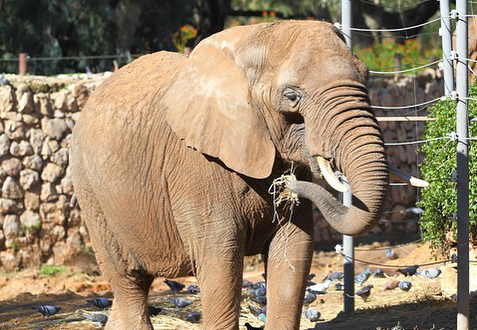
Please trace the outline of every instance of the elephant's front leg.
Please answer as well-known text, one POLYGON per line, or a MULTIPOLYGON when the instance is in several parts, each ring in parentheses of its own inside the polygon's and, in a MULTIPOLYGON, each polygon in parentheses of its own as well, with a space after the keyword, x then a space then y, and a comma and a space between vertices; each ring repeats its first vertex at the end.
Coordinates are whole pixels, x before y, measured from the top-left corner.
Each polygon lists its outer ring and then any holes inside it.
POLYGON ((265 329, 270 330, 292 330, 299 329, 300 318, 302 309, 304 294, 311 263, 313 251, 312 246, 313 222, 312 222, 311 214, 306 216, 302 215, 297 219, 282 226, 273 238, 269 247, 267 261, 267 317, 265 329))
POLYGON ((202 298, 201 298, 203 317, 203 328, 207 330, 238 330, 238 321, 240 309, 240 300, 242 279, 243 261, 243 247, 235 241, 224 240, 224 241, 215 243, 212 251, 206 251, 201 257, 197 265, 197 278, 201 291, 202 298))

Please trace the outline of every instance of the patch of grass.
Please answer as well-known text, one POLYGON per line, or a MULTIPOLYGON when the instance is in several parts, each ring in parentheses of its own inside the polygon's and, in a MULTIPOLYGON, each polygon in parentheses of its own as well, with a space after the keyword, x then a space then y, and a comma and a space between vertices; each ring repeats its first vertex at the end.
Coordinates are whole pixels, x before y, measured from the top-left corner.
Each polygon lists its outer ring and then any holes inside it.
POLYGON ((40 269, 41 276, 42 275, 48 277, 56 276, 57 275, 64 274, 66 271, 66 267, 64 266, 58 266, 42 265, 40 269))

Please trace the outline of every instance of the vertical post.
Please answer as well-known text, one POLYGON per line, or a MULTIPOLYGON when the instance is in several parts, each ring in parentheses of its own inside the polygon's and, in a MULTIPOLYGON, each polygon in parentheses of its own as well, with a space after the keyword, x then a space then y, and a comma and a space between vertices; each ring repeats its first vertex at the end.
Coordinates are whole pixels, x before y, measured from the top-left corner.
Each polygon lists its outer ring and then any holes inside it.
POLYGON ((442 38, 443 60, 444 82, 445 95, 449 96, 452 91, 454 91, 454 79, 453 60, 450 59, 450 55, 452 50, 452 29, 450 19, 450 9, 449 0, 440 0, 441 24, 440 33, 442 38))
POLYGON ((25 53, 19 53, 18 57, 19 59, 19 75, 24 75, 27 71, 27 54, 25 53))
POLYGON ((456 28, 456 49, 458 58, 457 67, 456 91, 457 93, 457 123, 456 127, 457 139, 457 250, 458 254, 457 309, 457 330, 469 330, 469 179, 468 156, 468 86, 468 69, 467 65, 468 47, 467 0, 457 0, 456 9, 458 13, 456 28))
MULTIPOLYGON (((343 247, 345 256, 344 261, 344 309, 345 313, 350 313, 354 312, 355 303, 354 298, 354 246, 353 237, 351 236, 343 235, 343 247)), ((342 12, 341 21, 342 31, 347 45, 352 49, 351 27, 352 25, 352 0, 341 0, 341 14, 342 12)), ((343 204, 349 208, 351 205, 351 191, 349 183, 344 176, 341 181, 348 187, 348 192, 342 194, 343 204)))
MULTIPOLYGON (((354 312, 355 307, 354 294, 354 279, 355 275, 354 262, 354 242, 352 236, 344 235, 343 238, 343 243, 344 263, 343 267, 344 271, 344 313, 350 313, 354 312)), ((346 178, 342 175, 341 180, 344 186, 348 188, 348 192, 342 193, 342 201, 343 205, 347 207, 351 207, 352 196, 351 189, 350 185, 346 178)))

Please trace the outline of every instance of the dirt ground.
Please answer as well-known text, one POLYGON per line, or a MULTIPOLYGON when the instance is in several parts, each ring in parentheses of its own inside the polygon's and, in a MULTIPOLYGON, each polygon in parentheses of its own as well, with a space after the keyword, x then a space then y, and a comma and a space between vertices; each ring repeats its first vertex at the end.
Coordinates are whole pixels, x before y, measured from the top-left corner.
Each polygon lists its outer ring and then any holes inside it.
MULTIPOLYGON (((413 285, 409 292, 402 291, 398 288, 392 291, 383 291, 383 284, 393 278, 403 280, 404 276, 383 268, 388 278, 371 278, 365 283, 375 285, 367 302, 356 296, 356 312, 350 316, 341 312, 343 304, 343 293, 331 285, 327 294, 319 296, 310 306, 322 312, 320 321, 313 323, 302 317, 301 329, 331 329, 335 330, 386 329, 392 330, 411 329, 456 329, 456 304, 450 297, 455 290, 456 273, 452 263, 442 268, 443 272, 439 278, 432 280, 419 276, 408 278, 413 285)), ((2 274, 0 278, 0 330, 9 329, 78 329, 82 330, 97 329, 97 324, 79 318, 79 310, 99 311, 99 309, 85 306, 86 298, 102 296, 112 298, 109 283, 100 276, 89 275, 80 269, 68 267, 65 273, 55 276, 42 276, 38 270, 27 270, 10 274, 2 274), (58 305, 62 307, 61 311, 49 320, 45 319, 30 307, 45 304, 58 305)), ((183 309, 176 309, 167 299, 172 294, 160 278, 155 280, 151 289, 149 303, 154 306, 161 307, 163 311, 157 316, 151 318, 155 329, 200 329, 200 325, 187 322, 184 317, 191 312, 200 312, 200 295, 178 294, 193 301, 193 304, 183 309)), ((416 244, 396 249, 400 259, 388 261, 383 250, 374 250, 376 246, 366 246, 356 252, 356 258, 389 264, 410 265, 432 261, 428 246, 419 246, 416 244)), ((342 258, 333 252, 316 252, 314 258, 312 272, 316 274, 314 281, 318 282, 331 272, 342 269, 342 258)), ((244 324, 248 322, 257 327, 264 324, 250 313, 248 306, 254 304, 249 299, 248 290, 244 289, 243 294, 240 322, 241 329, 245 329, 244 324)), ((262 279, 263 265, 254 258, 246 263, 244 278, 255 282, 262 279)), ((471 296, 471 329, 477 329, 477 296, 471 296)), ((196 284, 194 277, 176 279, 185 284, 196 284)), ((364 265, 357 263, 356 268, 357 273, 364 269, 364 265)), ((471 270, 471 281, 476 280, 471 270)), ((110 314, 107 309, 101 313, 110 314)))

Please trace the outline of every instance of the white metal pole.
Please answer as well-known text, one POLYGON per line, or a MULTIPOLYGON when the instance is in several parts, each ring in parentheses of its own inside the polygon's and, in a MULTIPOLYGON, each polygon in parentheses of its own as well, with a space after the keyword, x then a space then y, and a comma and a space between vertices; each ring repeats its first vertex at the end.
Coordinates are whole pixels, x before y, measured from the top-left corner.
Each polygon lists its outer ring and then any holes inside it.
POLYGON ((453 60, 450 59, 452 48, 452 28, 450 18, 450 11, 449 0, 440 0, 441 24, 440 32, 442 39, 443 59, 444 83, 445 95, 449 96, 454 89, 454 77, 453 60))
MULTIPOLYGON (((345 313, 353 313, 355 308, 354 293, 354 241, 352 236, 343 235, 344 265, 344 309, 345 313)), ((352 44, 351 30, 352 22, 352 0, 341 0, 341 14, 342 12, 341 21, 342 31, 347 45, 352 49, 353 45, 352 44)), ((351 192, 351 188, 347 180, 343 175, 342 180, 343 184, 348 187, 348 192, 342 194, 343 205, 351 208, 351 200, 352 196, 351 192)))
POLYGON ((458 258, 457 321, 457 330, 469 330, 469 183, 468 150, 468 69, 467 65, 468 47, 467 0, 457 0, 456 9, 458 14, 456 26, 456 49, 458 58, 457 65, 457 77, 456 81, 457 103, 457 123, 456 127, 457 135, 457 246, 458 258))

